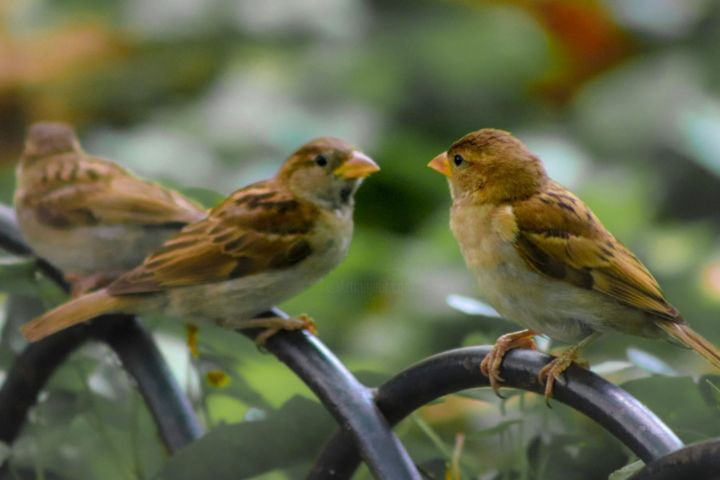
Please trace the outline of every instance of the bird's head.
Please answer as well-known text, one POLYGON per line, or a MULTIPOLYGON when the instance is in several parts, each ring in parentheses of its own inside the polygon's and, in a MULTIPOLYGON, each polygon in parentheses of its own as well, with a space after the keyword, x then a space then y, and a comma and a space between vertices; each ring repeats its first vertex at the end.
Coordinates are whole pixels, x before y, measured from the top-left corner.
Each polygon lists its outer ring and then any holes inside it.
POLYGON ((79 141, 72 127, 65 123, 53 122, 42 122, 33 124, 27 134, 22 159, 26 163, 31 163, 37 160, 61 154, 80 151, 81 149, 79 141))
POLYGON ((329 137, 323 137, 309 142, 302 146, 289 157, 278 173, 278 179, 286 185, 297 196, 318 205, 335 209, 352 205, 354 194, 364 178, 379 170, 378 165, 370 158, 344 141, 329 137))
POLYGON ((497 204, 527 197, 537 192, 548 178, 541 161, 528 150, 524 144, 507 132, 494 129, 482 129, 466 135, 452 144, 450 148, 430 161, 429 167, 448 177, 453 198, 457 199, 470 197, 471 201, 481 203, 497 204))

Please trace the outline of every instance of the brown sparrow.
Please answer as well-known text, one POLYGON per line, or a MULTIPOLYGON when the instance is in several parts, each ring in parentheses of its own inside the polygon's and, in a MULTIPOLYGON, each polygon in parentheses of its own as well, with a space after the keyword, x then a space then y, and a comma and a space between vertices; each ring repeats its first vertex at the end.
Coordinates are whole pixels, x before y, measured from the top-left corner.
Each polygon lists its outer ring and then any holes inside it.
POLYGON ((204 209, 177 192, 140 179, 111 161, 85 154, 72 127, 61 123, 38 123, 31 126, 17 170, 17 188, 14 201, 17 218, 24 237, 36 253, 62 271, 73 286, 74 293, 78 294, 103 284, 141 263, 144 257, 184 226, 205 216, 204 209))
POLYGON ((138 313, 156 311, 178 317, 196 316, 230 328, 267 328, 259 339, 260 343, 280 329, 306 328, 309 323, 304 319, 252 319, 274 305, 307 288, 333 269, 346 255, 352 236, 354 195, 363 178, 380 169, 375 162, 343 141, 332 138, 322 138, 307 143, 291 155, 273 178, 250 185, 237 191, 210 212, 206 218, 189 225, 146 258, 142 265, 123 275, 105 288, 68 302, 23 326, 22 331, 28 340, 35 341, 60 330, 102 314, 113 312, 138 313))
POLYGON ((533 335, 544 334, 561 341, 576 343, 541 370, 540 381, 545 383, 545 398, 551 397, 554 382, 577 356, 580 349, 601 333, 613 330, 644 337, 664 338, 693 349, 720 369, 720 352, 713 345, 691 329, 675 308, 666 301, 657 282, 639 259, 609 233, 598 219, 578 197, 548 177, 542 164, 522 143, 507 132, 491 129, 483 129, 464 136, 430 162, 429 166, 448 177, 452 199, 450 226, 468 267, 477 277, 483 299, 505 317, 523 326, 526 330, 501 336, 481 366, 496 392, 502 379, 499 374, 503 355, 510 349, 520 347, 534 348, 533 335))

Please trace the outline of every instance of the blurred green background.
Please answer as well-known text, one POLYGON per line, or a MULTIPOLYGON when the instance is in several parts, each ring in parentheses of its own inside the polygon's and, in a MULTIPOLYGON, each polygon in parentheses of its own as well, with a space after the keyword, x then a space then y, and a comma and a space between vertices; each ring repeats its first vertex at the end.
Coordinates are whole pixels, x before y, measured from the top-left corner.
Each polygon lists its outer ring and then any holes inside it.
MULTIPOLYGON (((95 1, 5 0, 0 5, 0 201, 12 201, 14 167, 28 125, 39 120, 63 120, 77 127, 86 151, 112 159, 145 176, 179 188, 209 204, 245 184, 271 175, 288 153, 311 137, 334 134, 359 146, 378 161, 383 171, 366 182, 357 198, 355 237, 348 259, 325 280, 281 307, 294 314, 309 312, 318 322, 321 338, 362 379, 373 385, 424 356, 463 345, 487 343, 516 327, 487 313, 471 299, 476 290, 447 227, 449 199, 446 182, 424 165, 459 136, 484 126, 508 129, 525 141, 545 162, 552 176, 579 194, 614 233, 647 263, 672 301, 699 332, 720 345, 720 3, 712 0, 457 0, 159 0, 95 1)), ((165 454, 139 397, 107 348, 93 344, 74 355, 52 380, 22 437, 10 450, 0 445, 0 460, 9 456, 16 478, 108 479, 193 478, 302 478, 333 424, 308 390, 271 356, 260 354, 250 342, 210 326, 200 330, 200 358, 189 358, 179 321, 147 317, 170 364, 211 433, 171 461, 165 454), (214 369, 228 373, 230 384, 214 387, 205 378, 214 369)), ((441 478, 454 451, 459 456, 462 479, 603 479, 635 458, 595 424, 555 402, 551 411, 536 395, 509 392, 504 402, 485 390, 451 396, 419 412, 396 429, 429 478, 441 478)), ((594 369, 640 398, 688 443, 720 435, 719 384, 701 358, 668 344, 617 335, 604 338, 586 352, 594 369)), ((38 295, 47 301, 48 286, 40 280, 17 281, 27 263, 0 257, 0 301, 6 304, 0 348, 0 381, 22 344, 16 325, 36 312, 38 295)))

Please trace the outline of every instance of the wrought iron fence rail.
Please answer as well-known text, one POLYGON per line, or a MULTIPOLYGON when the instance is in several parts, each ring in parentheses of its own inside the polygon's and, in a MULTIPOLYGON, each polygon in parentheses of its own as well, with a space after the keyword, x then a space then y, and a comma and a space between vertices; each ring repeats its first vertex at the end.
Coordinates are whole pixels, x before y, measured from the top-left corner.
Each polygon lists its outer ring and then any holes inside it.
POLYGON ((0 441, 9 444, 14 442, 26 420, 29 410, 37 401, 40 392, 56 369, 64 362, 65 358, 86 341, 89 335, 84 325, 57 334, 48 338, 44 341, 29 345, 15 358, 12 366, 8 371, 0 390, 0 441))
POLYGON ((646 465, 640 472, 633 476, 631 480, 716 480, 720 479, 720 440, 711 440, 690 445, 653 461, 646 465))
MULTIPOLYGON (((293 331, 271 337, 266 344, 266 348, 289 367, 314 392, 340 425, 341 430, 346 433, 354 449, 366 463, 375 477, 381 479, 417 479, 421 478, 411 459, 374 402, 372 391, 360 383, 328 348, 313 335, 305 331, 293 331)), ((286 316, 284 312, 276 310, 268 314, 286 316)))
MULTIPOLYGON (((682 447, 683 443, 658 417, 625 391, 587 370, 576 366, 572 366, 565 372, 564 379, 556 383, 554 401, 563 403, 593 419, 646 462, 657 459, 682 447)), ((418 408, 445 395, 471 388, 488 387, 488 379, 480 373, 479 364, 489 351, 489 346, 463 348, 444 352, 425 359, 393 377, 376 390, 376 403, 391 424, 396 424, 418 408)), ((340 479, 350 478, 360 462, 351 443, 343 432, 337 432, 327 444, 318 458, 309 478, 314 480, 327 478, 340 479)), ((501 374, 506 381, 507 386, 542 394, 543 386, 538 382, 537 373, 552 358, 548 355, 528 350, 513 350, 505 357, 501 374)))

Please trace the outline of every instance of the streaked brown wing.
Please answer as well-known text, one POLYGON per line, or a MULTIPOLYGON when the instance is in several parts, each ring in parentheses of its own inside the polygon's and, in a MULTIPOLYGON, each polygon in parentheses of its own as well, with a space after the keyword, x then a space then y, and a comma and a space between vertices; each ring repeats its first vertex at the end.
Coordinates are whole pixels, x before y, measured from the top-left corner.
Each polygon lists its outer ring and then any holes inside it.
POLYGON ((611 235, 583 202, 574 195, 558 185, 553 185, 549 190, 524 201, 517 202, 513 207, 517 229, 514 246, 520 255, 533 270, 553 278, 565 281, 581 288, 592 289, 612 297, 625 304, 671 320, 678 319, 678 312, 666 301, 656 280, 639 260, 624 246, 611 235))
POLYGON ((263 182, 240 190, 211 211, 206 219, 190 225, 165 243, 161 249, 149 256, 141 266, 121 277, 109 287, 109 292, 115 295, 152 292, 174 287, 218 282, 259 272, 289 267, 300 262, 313 252, 307 238, 314 225, 317 213, 314 207, 296 200, 288 192, 275 189, 271 182, 263 182))
POLYGON ((72 154, 80 157, 72 160, 65 157, 46 163, 33 184, 38 190, 34 196, 32 203, 42 221, 59 228, 99 224, 120 224, 127 223, 146 225, 186 224, 204 217, 204 209, 176 192, 154 183, 141 180, 112 162, 82 154, 72 154))

